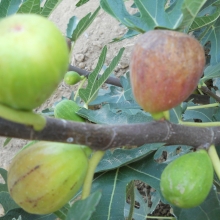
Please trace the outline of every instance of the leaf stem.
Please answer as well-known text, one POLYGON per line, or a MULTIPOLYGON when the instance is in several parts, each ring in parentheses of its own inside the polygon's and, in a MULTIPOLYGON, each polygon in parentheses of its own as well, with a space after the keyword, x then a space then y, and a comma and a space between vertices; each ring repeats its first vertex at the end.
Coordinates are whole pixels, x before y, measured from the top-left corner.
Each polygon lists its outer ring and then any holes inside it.
POLYGON ((195 122, 190 122, 178 121, 180 122, 179 124, 187 126, 198 127, 211 127, 220 126, 220 122, 205 122, 201 123, 195 122))
POLYGON ((218 107, 219 107, 219 103, 214 103, 212 104, 203 105, 195 106, 191 106, 187 107, 187 110, 191 110, 205 108, 218 107))
POLYGON ((74 97, 74 101, 76 101, 77 95, 78 97, 79 90, 83 85, 87 78, 85 76, 80 83, 77 89, 76 93, 74 97))
POLYGON ((150 219, 148 218, 153 219, 163 219, 161 220, 165 219, 163 220, 167 219, 174 220, 176 219, 173 217, 165 217, 161 216, 163 217, 157 216, 146 216, 146 219, 150 219))
POLYGON ((43 116, 39 114, 37 114, 31 111, 27 111, 17 110, 0 104, 0 117, 14 122, 23 124, 31 126, 33 126, 34 130, 39 131, 43 129, 45 127, 46 123, 46 118, 43 116))
POLYGON ((82 192, 82 199, 86 199, 90 194, 93 178, 95 170, 98 164, 104 155, 105 153, 105 151, 95 151, 89 161, 89 164, 87 173, 86 178, 85 178, 83 187, 82 192))
POLYGON ((216 149, 214 144, 213 144, 209 147, 208 152, 208 153, 212 161, 214 169, 220 181, 220 162, 216 149))

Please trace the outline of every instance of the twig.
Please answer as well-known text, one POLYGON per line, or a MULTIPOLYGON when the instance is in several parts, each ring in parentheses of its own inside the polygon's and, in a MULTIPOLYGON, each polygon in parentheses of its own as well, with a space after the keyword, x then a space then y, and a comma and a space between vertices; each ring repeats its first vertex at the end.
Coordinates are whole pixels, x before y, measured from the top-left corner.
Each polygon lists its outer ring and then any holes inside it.
POLYGON ((220 145, 220 126, 216 127, 200 128, 202 127, 195 127, 173 124, 167 121, 160 121, 147 123, 116 125, 105 125, 86 123, 79 123, 63 120, 51 118, 48 117, 46 127, 41 131, 36 131, 31 127, 8 121, 4 119, 0 118, 0 136, 20 138, 28 140, 42 140, 56 142, 73 143, 86 145, 95 150, 104 150, 112 148, 121 147, 126 145, 137 146, 141 146, 147 143, 164 143, 167 145, 178 145, 178 144, 196 147, 205 144, 215 144, 216 146, 220 145))
POLYGON ((201 91, 213 98, 218 102, 220 102, 220 97, 215 94, 210 90, 207 88, 209 87, 203 86, 199 89, 203 90, 201 91))
MULTIPOLYGON (((87 76, 91 73, 87 71, 71 65, 69 65, 69 71, 74 71, 78 73, 79 75, 83 75, 87 77, 89 77, 87 76)), ((122 86, 119 79, 115 77, 109 77, 106 81, 106 83, 120 87, 122 87, 122 86)))

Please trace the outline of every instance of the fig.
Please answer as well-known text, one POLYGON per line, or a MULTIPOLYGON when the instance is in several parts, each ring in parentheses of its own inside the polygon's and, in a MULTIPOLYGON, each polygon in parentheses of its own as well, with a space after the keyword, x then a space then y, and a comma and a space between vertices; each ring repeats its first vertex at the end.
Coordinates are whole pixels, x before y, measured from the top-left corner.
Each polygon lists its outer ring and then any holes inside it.
POLYGON ((64 82, 69 85, 73 85, 81 81, 81 80, 85 78, 84 76, 80 76, 77 72, 73 71, 70 71, 66 73, 64 77, 64 82))
POLYGON ((47 214, 56 211, 65 205, 77 192, 81 187, 84 181, 88 167, 88 158, 83 148, 79 145, 39 141, 19 152, 14 158, 9 168, 7 181, 9 193, 16 203, 26 211, 35 214, 47 214))
POLYGON ((76 121, 80 122, 84 122, 86 120, 75 113, 81 108, 77 105, 77 103, 71 100, 66 100, 68 99, 64 100, 63 100, 56 105, 54 111, 55 118, 58 118, 68 120, 76 121))
POLYGON ((12 108, 22 110, 32 110, 40 105, 51 95, 63 78, 68 69, 69 59, 69 52, 66 40, 58 28, 49 20, 39 15, 31 14, 16 14, 0 20, 0 67, 0 103, 12 108))
POLYGON ((180 157, 168 164, 161 175, 161 179, 160 186, 162 194, 167 201, 176 206, 182 208, 192 208, 197 206, 201 204, 205 200, 209 193, 213 183, 214 171, 213 167, 212 162, 206 150, 198 150, 198 151, 186 154, 180 157))
POLYGON ((195 38, 186 34, 174 31, 166 30, 152 30, 141 35, 134 47, 132 52, 130 66, 130 75, 131 85, 134 97, 139 105, 146 111, 150 113, 159 113, 170 109, 178 105, 186 99, 194 91, 198 84, 199 80, 202 75, 205 64, 205 54, 203 48, 195 38))

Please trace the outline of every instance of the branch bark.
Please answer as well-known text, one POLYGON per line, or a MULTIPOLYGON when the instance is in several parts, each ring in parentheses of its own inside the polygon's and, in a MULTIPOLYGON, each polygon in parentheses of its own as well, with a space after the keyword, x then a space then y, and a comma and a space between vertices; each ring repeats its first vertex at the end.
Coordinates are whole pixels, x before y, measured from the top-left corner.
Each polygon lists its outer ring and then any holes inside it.
POLYGON ((80 123, 57 119, 51 118, 48 117, 46 127, 41 131, 36 131, 31 127, 16 123, 0 118, 0 136, 11 137, 32 140, 42 140, 56 142, 72 143, 86 145, 95 150, 105 150, 118 147, 132 145, 140 146, 147 143, 164 143, 167 145, 178 145, 178 144, 196 147, 203 145, 211 144, 220 145, 220 127, 210 127, 206 128, 192 127, 174 124, 167 121, 157 121, 149 123, 117 125, 104 125, 85 123, 80 123))

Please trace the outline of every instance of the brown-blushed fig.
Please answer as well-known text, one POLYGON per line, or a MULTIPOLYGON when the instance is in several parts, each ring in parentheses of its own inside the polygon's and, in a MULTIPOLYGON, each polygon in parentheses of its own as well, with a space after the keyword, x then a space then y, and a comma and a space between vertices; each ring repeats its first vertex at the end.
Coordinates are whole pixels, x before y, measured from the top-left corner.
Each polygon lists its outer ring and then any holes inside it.
POLYGON ((184 33, 167 30, 151 30, 142 35, 138 40, 134 47, 131 58, 130 71, 130 76, 131 84, 134 96, 138 104, 146 111, 152 113, 159 113, 170 109, 178 105, 186 99, 194 90, 197 86, 200 78, 202 76, 205 63, 205 54, 203 48, 195 38, 184 33))
POLYGON ((77 192, 81 187, 84 181, 88 167, 88 161, 87 152, 84 151, 84 146, 70 144, 39 141, 19 152, 13 160, 9 168, 7 181, 9 193, 16 203, 26 211, 35 214, 47 214, 56 211, 64 206, 77 192))

